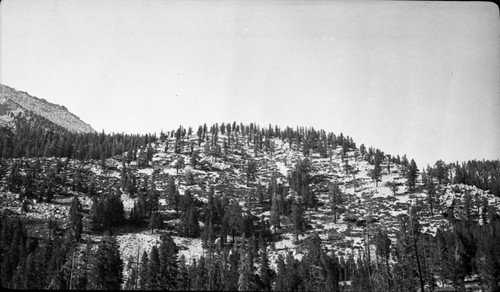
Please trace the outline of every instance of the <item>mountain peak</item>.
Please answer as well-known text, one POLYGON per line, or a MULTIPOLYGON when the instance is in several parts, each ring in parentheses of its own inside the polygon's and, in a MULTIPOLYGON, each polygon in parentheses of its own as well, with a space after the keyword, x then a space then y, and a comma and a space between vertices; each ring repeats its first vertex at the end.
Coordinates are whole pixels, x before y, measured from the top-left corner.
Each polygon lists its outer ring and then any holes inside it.
POLYGON ((84 122, 77 116, 70 112, 65 106, 54 104, 42 98, 39 98, 32 96, 25 92, 17 90, 6 85, 0 84, 0 125, 11 127, 12 126, 14 118, 19 115, 33 114, 47 119, 53 123, 66 129, 72 132, 83 133, 96 132, 91 126, 84 122))

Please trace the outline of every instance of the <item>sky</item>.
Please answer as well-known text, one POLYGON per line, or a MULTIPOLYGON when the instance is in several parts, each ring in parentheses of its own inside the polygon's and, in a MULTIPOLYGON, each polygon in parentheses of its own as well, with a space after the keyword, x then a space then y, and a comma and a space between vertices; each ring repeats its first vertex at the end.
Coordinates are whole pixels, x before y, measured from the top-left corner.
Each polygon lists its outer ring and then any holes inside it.
POLYGON ((151 133, 176 129, 179 125, 197 127, 202 123, 254 122, 264 127, 269 125, 313 127, 352 137, 358 146, 363 143, 394 155, 406 155, 421 167, 441 159, 448 162, 500 158, 500 24, 498 6, 488 2, 354 1, 204 1, 114 0, 5 0, 0 2, 0 83, 64 106, 98 131, 134 133, 151 133))

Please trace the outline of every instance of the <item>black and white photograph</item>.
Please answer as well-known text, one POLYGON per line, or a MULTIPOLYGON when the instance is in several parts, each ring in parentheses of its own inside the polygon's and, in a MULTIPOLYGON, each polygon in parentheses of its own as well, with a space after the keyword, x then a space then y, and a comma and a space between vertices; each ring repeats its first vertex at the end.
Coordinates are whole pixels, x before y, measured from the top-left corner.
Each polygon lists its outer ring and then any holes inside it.
POLYGON ((349 291, 500 291, 500 15, 497 3, 481 1, 187 0, 4 0, 0 2, 0 282, 2 290, 316 291, 320 292, 349 291))

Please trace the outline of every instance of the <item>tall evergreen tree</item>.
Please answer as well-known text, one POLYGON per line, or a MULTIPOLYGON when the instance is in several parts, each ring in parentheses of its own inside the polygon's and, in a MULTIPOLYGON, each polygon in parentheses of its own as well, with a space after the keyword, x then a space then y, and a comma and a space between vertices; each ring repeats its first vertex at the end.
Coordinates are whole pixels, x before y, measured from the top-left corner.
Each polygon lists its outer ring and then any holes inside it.
POLYGON ((330 187, 329 199, 330 207, 334 215, 334 223, 336 223, 340 212, 342 211, 343 207, 342 208, 343 202, 343 195, 338 184, 337 183, 333 183, 330 187))
POLYGON ((416 178, 417 180, 419 170, 414 160, 412 159, 406 173, 407 179, 407 183, 410 189, 410 190, 414 190, 416 182, 416 178))
POLYGON ((149 259, 149 257, 146 251, 143 251, 143 253, 141 257, 140 265, 138 273, 139 273, 139 289, 143 290, 147 290, 148 280, 149 259))
POLYGON ((291 215, 292 225, 295 236, 295 242, 298 242, 298 235, 302 233, 305 229, 305 224, 303 216, 302 210, 299 204, 294 202, 292 206, 292 210, 291 215))
POLYGON ((115 238, 107 236, 103 238, 91 263, 92 263, 89 273, 89 288, 97 290, 119 290, 123 281, 123 263, 121 259, 118 244, 115 238))
POLYGON ((158 249, 156 245, 153 245, 150 252, 150 256, 146 276, 146 289, 149 290, 160 290, 162 289, 161 284, 160 265, 161 266, 158 249))
POLYGON ((160 270, 159 268, 160 285, 162 290, 172 291, 177 289, 177 281, 179 272, 177 258, 178 253, 178 249, 176 245, 171 236, 167 234, 163 234, 161 237, 161 243, 159 247, 160 270))
POLYGON ((376 186, 377 188, 378 186, 378 182, 380 181, 381 177, 381 171, 382 171, 380 163, 381 163, 380 159, 377 155, 375 158, 374 167, 370 174, 371 177, 374 182, 375 180, 376 186))
POLYGON ((82 212, 82 206, 77 196, 74 196, 71 205, 69 212, 70 222, 70 227, 72 231, 72 236, 76 241, 80 240, 83 229, 83 225, 82 220, 83 217, 82 212))

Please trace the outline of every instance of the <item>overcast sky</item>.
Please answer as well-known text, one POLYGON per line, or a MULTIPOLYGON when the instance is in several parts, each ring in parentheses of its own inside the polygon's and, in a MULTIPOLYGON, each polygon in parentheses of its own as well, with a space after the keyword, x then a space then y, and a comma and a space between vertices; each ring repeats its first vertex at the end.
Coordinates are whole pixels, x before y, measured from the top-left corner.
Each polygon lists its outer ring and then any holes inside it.
POLYGON ((245 1, 107 1, 5 0, 0 3, 0 83, 65 106, 98 131, 136 133, 149 133, 175 129, 180 125, 191 126, 234 121, 248 123, 311 126, 351 136, 356 143, 379 148, 386 152, 414 158, 420 168, 441 158, 447 162, 474 159, 500 159, 500 24, 498 7, 488 2, 429 2, 245 1))

